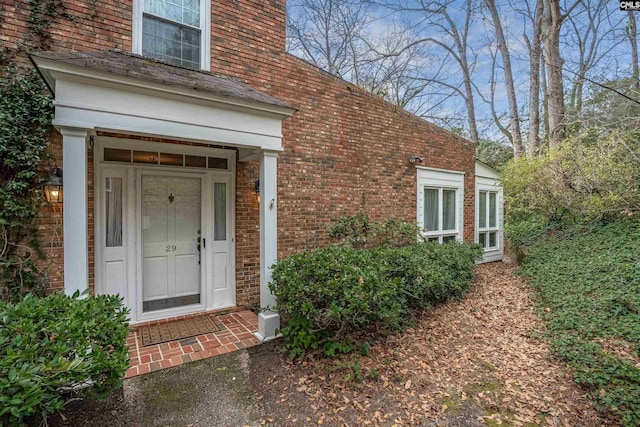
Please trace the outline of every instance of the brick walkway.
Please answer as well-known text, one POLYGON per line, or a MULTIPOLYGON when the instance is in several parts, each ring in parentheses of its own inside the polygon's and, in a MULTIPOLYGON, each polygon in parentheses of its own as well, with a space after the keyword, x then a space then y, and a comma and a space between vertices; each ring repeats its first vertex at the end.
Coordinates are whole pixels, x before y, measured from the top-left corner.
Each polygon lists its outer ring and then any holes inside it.
POLYGON ((128 378, 180 365, 186 363, 227 353, 259 344, 258 339, 253 335, 258 329, 258 322, 257 315, 249 310, 220 315, 211 315, 214 322, 222 324, 221 330, 217 332, 165 343, 143 347, 137 330, 135 329, 130 332, 127 342, 129 348, 130 366, 124 378, 128 378))

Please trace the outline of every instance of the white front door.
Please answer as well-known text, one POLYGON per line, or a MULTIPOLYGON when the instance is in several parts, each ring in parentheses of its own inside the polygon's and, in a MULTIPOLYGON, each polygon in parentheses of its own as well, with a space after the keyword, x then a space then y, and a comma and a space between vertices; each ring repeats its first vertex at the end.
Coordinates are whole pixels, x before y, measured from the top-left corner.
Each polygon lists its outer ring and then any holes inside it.
POLYGON ((142 175, 141 191, 142 205, 142 312, 148 312, 201 303, 201 253, 202 223, 201 219, 202 179, 198 177, 190 177, 158 175, 142 175))

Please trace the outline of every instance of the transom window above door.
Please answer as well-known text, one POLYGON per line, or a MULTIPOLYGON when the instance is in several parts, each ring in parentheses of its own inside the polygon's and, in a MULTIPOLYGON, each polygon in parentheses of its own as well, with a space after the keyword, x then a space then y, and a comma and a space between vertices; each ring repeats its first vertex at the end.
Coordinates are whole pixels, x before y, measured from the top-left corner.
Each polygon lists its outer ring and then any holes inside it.
POLYGON ((104 147, 102 162, 128 163, 148 165, 153 165, 172 166, 190 168, 201 168, 225 170, 229 170, 229 159, 222 157, 216 157, 201 155, 191 155, 179 153, 169 153, 158 151, 124 149, 104 147))
POLYGON ((188 68, 209 70, 210 66, 210 2, 205 0, 134 0, 134 23, 133 46, 134 53, 188 68))

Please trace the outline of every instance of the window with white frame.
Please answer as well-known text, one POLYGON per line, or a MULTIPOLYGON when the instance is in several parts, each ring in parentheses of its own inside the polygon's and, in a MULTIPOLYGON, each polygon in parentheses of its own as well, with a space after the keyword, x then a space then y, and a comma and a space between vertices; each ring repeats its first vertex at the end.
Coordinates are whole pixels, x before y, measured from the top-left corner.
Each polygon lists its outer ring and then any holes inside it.
POLYGON ((495 249, 499 247, 499 232, 498 209, 498 193, 495 191, 480 190, 478 194, 478 243, 486 250, 491 249, 495 249))
POLYGON ((441 188, 424 187, 424 227, 426 230, 428 241, 436 241, 442 243, 456 240, 458 230, 456 217, 457 207, 457 190, 452 188, 441 188))
POLYGON ((134 12, 134 30, 133 39, 134 53, 192 69, 209 69, 210 24, 210 2, 203 0, 134 0, 136 6, 134 12))
POLYGON ((443 243, 462 240, 463 220, 463 200, 464 174, 459 172, 425 168, 418 168, 417 173, 418 194, 417 201, 417 223, 423 230, 423 237, 428 241, 443 243))

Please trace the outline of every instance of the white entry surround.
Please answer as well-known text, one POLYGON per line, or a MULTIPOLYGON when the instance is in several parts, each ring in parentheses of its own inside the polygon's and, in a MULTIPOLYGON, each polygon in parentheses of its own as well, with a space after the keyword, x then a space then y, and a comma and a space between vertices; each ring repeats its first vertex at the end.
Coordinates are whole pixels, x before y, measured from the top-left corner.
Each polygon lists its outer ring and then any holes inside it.
MULTIPOLYGON (((143 321, 200 311, 235 307, 235 170, 236 152, 232 150, 150 142, 118 138, 96 137, 94 149, 95 190, 94 194, 95 234, 95 285, 97 294, 118 294, 124 297, 126 305, 132 309, 132 320, 143 321), (172 198, 177 198, 176 202, 166 200, 165 195, 154 196, 173 208, 173 220, 187 221, 190 216, 195 216, 197 224, 187 224, 189 236, 159 238, 150 243, 147 234, 154 230, 154 222, 160 222, 145 210, 154 197, 145 187, 151 187, 155 183, 163 187, 169 185, 172 198), (189 157, 193 159, 226 159, 227 168, 184 167, 117 161, 110 161, 105 155, 105 150, 136 153, 156 153, 189 157), (160 309, 149 310, 144 308, 145 303, 162 300, 160 294, 151 290, 152 286, 169 287, 167 297, 179 298, 189 294, 199 294, 198 302, 160 309), (122 218, 117 242, 110 242, 108 200, 114 194, 116 186, 121 186, 121 205, 117 209, 122 218), (197 194, 189 194, 187 200, 198 212, 179 207, 180 197, 175 188, 175 182, 192 183, 197 194), (166 266, 167 257, 174 259, 166 266), (176 282, 183 287, 176 291, 176 282)), ((173 234, 179 234, 173 226, 173 234)))
MULTIPOLYGON (((133 139, 127 140, 94 137, 95 184, 96 292, 121 294, 132 311, 132 323, 188 312, 235 305, 235 243, 234 226, 236 150, 173 144, 156 144, 133 139), (190 177, 200 181, 202 238, 206 240, 201 262, 202 286, 200 303, 146 312, 142 309, 142 230, 145 225, 142 215, 141 182, 144 175, 190 177), (201 169, 185 167, 105 162, 101 150, 108 146, 143 151, 214 157, 228 157, 228 170, 201 169), (104 243, 106 185, 120 185, 123 196, 123 224, 122 247, 107 247, 104 243), (218 182, 227 185, 226 201, 227 239, 214 245, 213 227, 209 223, 215 216, 213 189, 218 182), (105 178, 121 179, 108 184, 105 178), (226 265, 226 272, 220 276, 221 267, 226 265)), ((270 267, 277 257, 277 155, 282 149, 282 120, 295 112, 294 108, 230 96, 224 96, 182 86, 173 86, 94 69, 33 54, 32 59, 55 96, 55 125, 62 135, 65 194, 64 207, 64 286, 67 293, 88 290, 88 199, 87 152, 89 137, 100 131, 178 140, 184 142, 237 148, 239 161, 260 159, 261 200, 260 205, 260 304, 264 307, 275 305, 267 286, 271 278, 270 267)), ((277 315, 267 311, 259 316, 260 335, 264 340, 273 337, 280 322, 277 315)))

